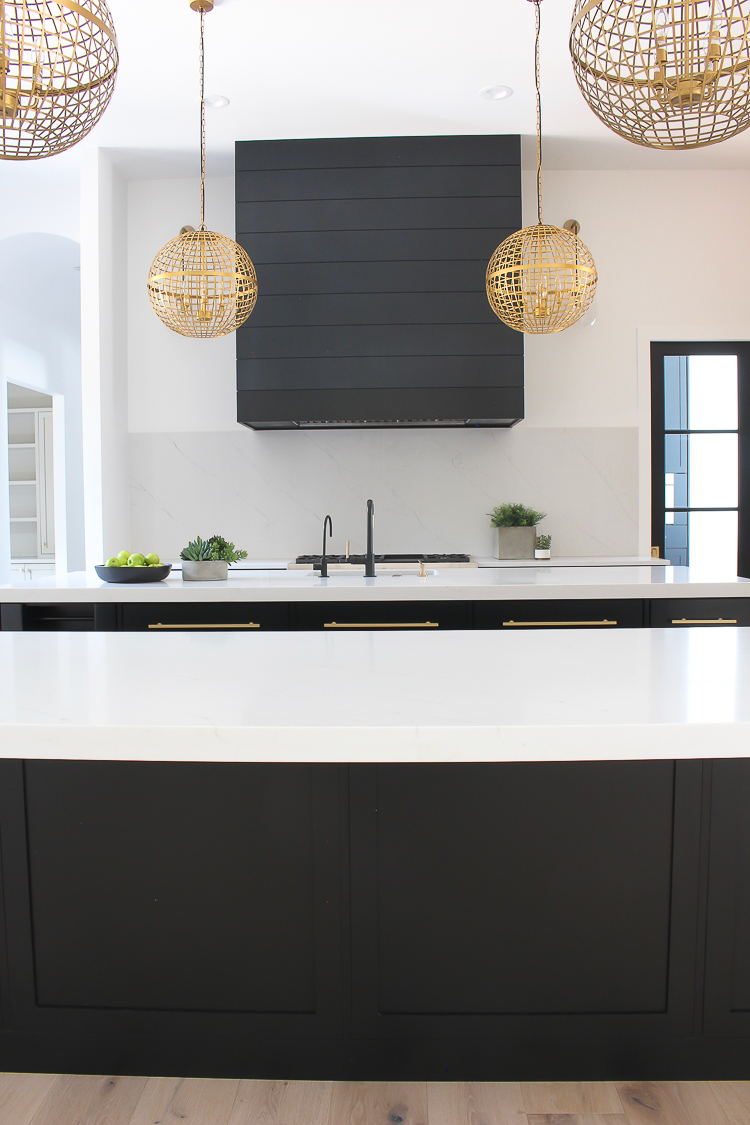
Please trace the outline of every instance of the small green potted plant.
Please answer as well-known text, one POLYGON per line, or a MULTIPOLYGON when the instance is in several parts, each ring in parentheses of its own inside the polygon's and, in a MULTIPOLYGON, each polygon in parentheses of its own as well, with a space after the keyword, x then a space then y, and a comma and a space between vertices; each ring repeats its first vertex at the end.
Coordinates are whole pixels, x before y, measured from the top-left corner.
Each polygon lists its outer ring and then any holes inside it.
POLYGON ((536 545, 534 557, 538 559, 549 559, 551 556, 550 544, 551 546, 551 535, 547 534, 543 534, 536 537, 536 545))
POLYGON ((199 536, 182 550, 180 557, 183 561, 182 572, 183 581, 221 581, 228 579, 228 564, 247 557, 247 551, 235 549, 234 544, 216 535, 204 541, 199 536))
POLYGON ((511 559, 534 558, 536 545, 536 526, 547 514, 527 507, 520 503, 504 503, 494 508, 490 514, 491 526, 497 529, 496 559, 511 559))

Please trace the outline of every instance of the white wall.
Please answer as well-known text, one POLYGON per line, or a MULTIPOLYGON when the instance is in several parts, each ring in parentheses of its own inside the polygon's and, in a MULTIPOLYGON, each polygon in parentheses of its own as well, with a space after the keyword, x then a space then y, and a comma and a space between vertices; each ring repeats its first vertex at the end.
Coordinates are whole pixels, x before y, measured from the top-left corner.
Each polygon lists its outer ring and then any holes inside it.
MULTIPOLYGON (((16 383, 54 396, 56 484, 64 477, 65 491, 56 490, 55 506, 56 528, 56 559, 62 568, 82 569, 84 560, 83 464, 82 460, 79 258, 79 245, 76 241, 51 234, 25 233, 0 240, 0 415, 0 449, 7 449, 6 383, 16 383)), ((0 459, 0 572, 7 581, 10 569, 10 547, 8 513, 8 464, 6 452, 0 459)))
MULTIPOLYGON (((128 355, 132 544, 173 558, 189 536, 225 533, 257 557, 281 557, 318 549, 323 515, 333 516, 335 550, 347 539, 362 548, 365 500, 372 495, 377 507, 377 546, 381 549, 491 551, 486 512, 502 500, 520 500, 550 513, 545 523, 557 554, 622 554, 648 550, 650 535, 648 505, 641 502, 639 545, 639 423, 642 427, 641 456, 648 441, 648 415, 638 411, 638 338, 658 338, 664 324, 676 339, 750 337, 746 300, 750 262, 750 220, 743 206, 750 184, 750 172, 550 171, 544 177, 545 220, 559 224, 576 217, 599 268, 595 326, 582 323, 560 335, 526 338, 526 420, 510 431, 374 431, 254 433, 235 423, 234 339, 209 342, 184 340, 165 329, 150 310, 144 282, 153 253, 186 222, 196 223, 194 181, 133 182, 128 185, 128 355)), ((233 230, 232 181, 209 182, 209 224, 229 235, 233 230)), ((525 177, 525 221, 535 221, 533 175, 525 177)))
MULTIPOLYGON (((527 338, 527 421, 529 425, 636 426, 638 418, 636 366, 637 331, 645 326, 668 325, 678 340, 721 338, 724 329, 744 326, 744 339, 750 338, 750 214, 747 207, 750 171, 555 171, 544 174, 544 220, 560 225, 570 217, 581 222, 580 236, 593 252, 598 267, 597 320, 593 329, 580 324, 560 335, 527 338)), ((525 176, 525 221, 533 221, 535 205, 533 176, 525 176)))
MULTIPOLYGON (((185 338, 165 327, 152 310, 147 293, 147 276, 154 257, 164 244, 177 236, 183 225, 199 226, 199 198, 197 181, 191 178, 155 181, 133 181, 128 184, 128 371, 129 427, 132 432, 223 431, 236 428, 235 337, 231 335, 214 340, 197 341, 185 338)), ((209 228, 234 236, 234 178, 209 179, 206 191, 206 223, 209 228)))
POLYGON ((127 251, 127 184, 103 150, 90 149, 83 154, 81 188, 81 239, 83 456, 85 477, 86 568, 121 550, 131 533, 128 493, 128 424, 127 309, 126 271, 127 251))

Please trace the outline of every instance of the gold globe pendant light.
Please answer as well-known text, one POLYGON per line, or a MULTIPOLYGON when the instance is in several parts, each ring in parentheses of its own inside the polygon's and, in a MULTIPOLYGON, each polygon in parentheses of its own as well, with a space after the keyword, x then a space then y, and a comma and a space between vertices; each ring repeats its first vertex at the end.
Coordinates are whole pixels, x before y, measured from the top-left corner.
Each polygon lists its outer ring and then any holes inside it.
POLYGON ((72 147, 85 137, 97 123, 109 104, 114 88, 118 64, 117 40, 106 0, 0 0, 0 158, 10 160, 34 160, 54 155, 72 147))
POLYGON ((148 279, 148 294, 154 311, 167 327, 184 336, 204 339, 218 337, 234 332, 249 316, 256 302, 258 290, 255 270, 251 259, 238 243, 220 234, 207 230, 205 224, 205 172, 206 156, 205 131, 204 30, 204 15, 213 9, 213 0, 191 0, 190 7, 200 13, 201 176, 200 181, 200 226, 198 230, 186 227, 159 251, 151 266, 148 279))
POLYGON ((541 168, 542 164, 539 45, 540 33, 540 0, 530 0, 534 3, 536 27, 535 50, 535 74, 537 121, 537 224, 524 228, 505 239, 494 252, 487 268, 486 285, 489 302, 497 316, 512 329, 531 334, 543 334, 559 332, 571 326, 582 317, 593 301, 597 283, 597 273, 593 256, 573 230, 579 226, 571 220, 564 228, 544 224, 542 214, 541 168))
POLYGON ((745 130, 750 124, 750 0, 576 0, 569 41, 576 79, 588 106, 611 130, 636 144, 657 149, 691 149, 717 143, 745 130))

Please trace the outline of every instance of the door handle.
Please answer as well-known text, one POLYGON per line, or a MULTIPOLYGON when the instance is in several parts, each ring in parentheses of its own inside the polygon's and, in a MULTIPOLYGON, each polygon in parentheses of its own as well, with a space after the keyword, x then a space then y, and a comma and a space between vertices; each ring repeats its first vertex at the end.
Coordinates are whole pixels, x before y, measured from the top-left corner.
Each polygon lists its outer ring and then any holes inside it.
POLYGON ((737 625, 737 619, 724 619, 720 617, 715 619, 689 619, 685 618, 679 619, 672 619, 672 625, 700 625, 729 624, 737 625))
POLYGON ((439 628, 439 623, 428 622, 378 623, 342 623, 332 622, 323 624, 325 629, 377 629, 400 628, 439 628))
POLYGON ((240 624, 167 624, 157 623, 148 625, 148 630, 174 630, 205 629, 259 629, 261 625, 251 622, 240 624))
POLYGON ((617 620, 602 619, 604 620, 580 620, 558 621, 516 621, 512 620, 503 622, 503 627, 534 627, 532 626, 553 627, 586 626, 617 626, 617 620))

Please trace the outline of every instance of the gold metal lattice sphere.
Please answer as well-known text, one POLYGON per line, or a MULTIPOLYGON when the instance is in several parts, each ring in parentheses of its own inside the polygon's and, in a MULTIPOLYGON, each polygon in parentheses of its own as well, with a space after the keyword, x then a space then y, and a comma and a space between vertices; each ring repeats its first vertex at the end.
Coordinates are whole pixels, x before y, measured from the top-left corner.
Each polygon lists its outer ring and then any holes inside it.
POLYGON ((725 140, 746 129, 750 123, 750 0, 576 0, 570 32, 570 49, 577 82, 590 108, 611 130, 634 143, 658 149, 692 149, 725 140))
POLYGON ((98 122, 108 105, 113 93, 118 63, 117 41, 110 12, 104 0, 0 0, 0 158, 12 160, 38 159, 59 153, 78 143, 98 122))
POLYGON ((149 273, 148 291, 153 309, 166 326, 184 336, 203 338, 219 337, 234 331, 249 317, 256 302, 258 290, 255 270, 251 259, 239 244, 220 234, 204 230, 194 231, 188 230, 166 244, 155 257, 149 273))
POLYGON ((585 244, 570 230, 540 223, 522 229, 507 238, 497 247, 488 265, 486 279, 488 300, 497 316, 511 328, 525 333, 536 334, 559 332, 571 326, 585 313, 594 298, 597 282, 597 272, 593 257, 585 244))

